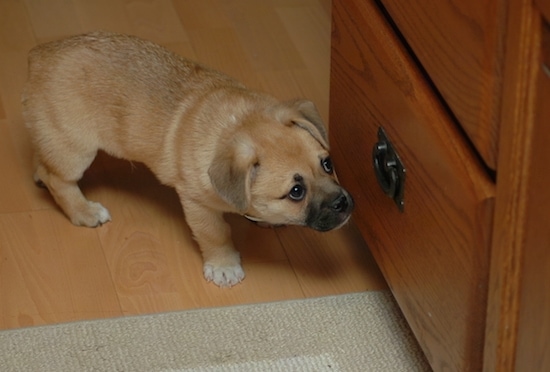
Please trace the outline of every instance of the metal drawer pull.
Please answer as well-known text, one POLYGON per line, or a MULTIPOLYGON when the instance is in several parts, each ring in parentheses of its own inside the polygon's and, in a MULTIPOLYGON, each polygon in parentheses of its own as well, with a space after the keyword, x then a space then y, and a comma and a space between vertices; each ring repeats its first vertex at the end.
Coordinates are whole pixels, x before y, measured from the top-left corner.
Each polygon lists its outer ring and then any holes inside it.
POLYGON ((373 164, 377 180, 383 191, 386 195, 393 199, 401 212, 404 210, 404 196, 405 176, 406 170, 403 165, 398 154, 396 153, 383 128, 381 126, 378 131, 378 142, 374 145, 373 152, 373 164))

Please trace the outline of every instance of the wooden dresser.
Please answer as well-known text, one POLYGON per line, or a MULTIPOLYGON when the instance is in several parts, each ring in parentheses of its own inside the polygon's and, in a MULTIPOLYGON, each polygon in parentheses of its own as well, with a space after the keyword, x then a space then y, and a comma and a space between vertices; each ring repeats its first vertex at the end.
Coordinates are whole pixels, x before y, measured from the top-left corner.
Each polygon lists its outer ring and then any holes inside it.
POLYGON ((356 198, 355 220, 371 250, 434 371, 550 371, 550 25, 550 0, 513 0, 410 0, 333 0, 330 111, 330 136, 339 177, 356 198))

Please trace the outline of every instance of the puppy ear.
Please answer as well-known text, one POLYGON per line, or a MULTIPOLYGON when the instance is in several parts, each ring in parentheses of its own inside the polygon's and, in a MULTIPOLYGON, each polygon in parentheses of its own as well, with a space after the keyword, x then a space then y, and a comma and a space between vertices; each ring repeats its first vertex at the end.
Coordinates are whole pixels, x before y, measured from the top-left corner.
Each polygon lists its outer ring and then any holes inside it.
POLYGON ((257 157, 253 143, 248 136, 241 135, 232 139, 225 145, 219 147, 210 167, 208 173, 211 182, 215 190, 222 199, 242 213, 247 211, 250 201, 250 188, 255 175, 257 164, 257 157))
POLYGON ((316 139, 320 142, 322 146, 328 149, 328 136, 326 127, 315 105, 312 101, 300 99, 302 100, 295 100, 288 102, 289 105, 300 113, 301 117, 293 119, 292 123, 307 131, 316 139))

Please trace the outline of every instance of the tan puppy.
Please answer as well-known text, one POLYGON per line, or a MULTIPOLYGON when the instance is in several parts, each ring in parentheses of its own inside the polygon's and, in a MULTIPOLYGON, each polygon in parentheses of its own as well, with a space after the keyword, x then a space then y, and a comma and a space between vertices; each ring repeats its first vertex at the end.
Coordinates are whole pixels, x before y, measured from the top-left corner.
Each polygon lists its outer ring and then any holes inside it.
POLYGON ((296 224, 322 231, 338 228, 347 221, 353 208, 352 198, 337 182, 329 156, 326 130, 313 103, 303 100, 280 102, 267 95, 251 91, 238 82, 220 73, 184 59, 155 44, 130 36, 100 32, 95 32, 42 45, 31 50, 29 57, 29 78, 23 96, 24 115, 35 149, 35 181, 46 185, 58 204, 75 225, 95 227, 111 220, 110 214, 103 206, 84 197, 77 183, 100 149, 116 157, 145 163, 163 183, 174 187, 179 195, 187 221, 203 254, 205 278, 221 286, 232 286, 244 278, 239 255, 231 243, 230 229, 222 217, 225 212, 237 213, 270 224, 296 224))

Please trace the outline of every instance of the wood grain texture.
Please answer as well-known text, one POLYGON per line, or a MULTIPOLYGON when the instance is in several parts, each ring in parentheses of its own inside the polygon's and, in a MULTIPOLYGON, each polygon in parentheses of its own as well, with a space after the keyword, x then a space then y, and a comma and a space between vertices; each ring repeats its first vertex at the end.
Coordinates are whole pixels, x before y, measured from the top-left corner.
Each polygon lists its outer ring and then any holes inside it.
POLYGON ((0 268, 1 318, 1 329, 94 318, 112 317, 121 315, 121 309, 115 293, 102 248, 95 231, 86 229, 84 230, 66 226, 65 218, 52 210, 0 214, 0 251, 2 259, 0 268))
MULTIPOLYGON (((523 261, 519 315, 519 323, 517 341, 517 356, 515 366, 516 371, 536 370, 541 371, 550 370, 550 315, 550 228, 550 192, 535 193, 531 192, 526 206, 525 237, 525 249, 523 261)), ((539 65, 537 84, 537 95, 533 131, 532 152, 530 157, 529 184, 529 190, 550 190, 550 174, 547 170, 550 159, 550 152, 547 147, 550 142, 550 132, 547 127, 550 119, 550 70, 550 28, 547 24, 543 30, 543 64, 539 65)))
POLYGON ((500 115, 500 106, 503 51, 502 39, 504 34, 503 29, 506 18, 504 2, 499 0, 481 1, 461 1, 447 0, 443 1, 415 0, 406 2, 395 0, 381 0, 399 29, 456 117, 489 168, 496 170, 497 164, 500 115))
POLYGON ((383 288, 387 287, 364 242, 354 226, 326 234, 311 232, 299 228, 263 229, 240 217, 228 216, 235 242, 241 252, 247 277, 242 284, 230 289, 221 289, 204 281, 199 250, 192 239, 174 190, 162 186, 144 166, 100 155, 81 181, 84 192, 92 199, 104 203, 112 212, 113 222, 97 229, 75 228, 61 213, 48 193, 33 184, 30 143, 21 118, 20 94, 26 78, 27 52, 37 43, 97 29, 128 33, 153 40, 180 54, 213 66, 244 80, 251 87, 269 92, 282 99, 308 96, 317 103, 324 118, 328 118, 330 0, 193 0, 58 0, 50 1, 12 0, 0 2, 0 171, 3 177, 0 186, 0 329, 124 315, 301 298, 383 288))
POLYGON ((431 365, 436 371, 451 370, 473 371, 481 369, 487 294, 490 234, 492 223, 495 187, 484 171, 474 152, 450 118, 383 17, 375 1, 333 2, 333 18, 330 111, 331 139, 336 146, 335 161, 340 170, 339 177, 356 195, 358 224, 407 319, 425 352, 431 365), (400 213, 394 203, 382 193, 374 175, 371 156, 379 125, 383 126, 407 169, 404 212, 400 213))
MULTIPOLYGON (((498 171, 499 177, 492 249, 484 367, 484 371, 515 371, 519 345, 518 332, 522 332, 524 345, 521 352, 523 370, 545 370, 536 367, 540 359, 528 359, 541 351, 535 341, 541 335, 550 336, 547 323, 525 318, 525 313, 520 323, 520 311, 535 311, 540 320, 547 319, 547 314, 541 319, 538 308, 548 311, 547 294, 540 286, 547 282, 548 271, 538 271, 544 268, 545 262, 536 262, 538 256, 548 250, 548 189, 550 185, 545 171, 540 171, 549 158, 547 145, 545 141, 549 116, 545 116, 548 98, 546 77, 541 68, 541 16, 530 0, 515 0, 509 2, 509 18, 508 29, 519 31, 507 33, 506 47, 508 51, 505 63, 503 106, 501 130, 501 148, 498 171), (542 222, 546 228, 536 229, 542 222), (542 279, 543 283, 537 283, 536 279, 542 279), (533 326, 539 328, 533 332, 533 326), (530 352, 525 348, 534 348, 530 352)), ((539 346, 547 351, 547 344, 539 346)))

